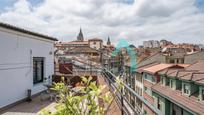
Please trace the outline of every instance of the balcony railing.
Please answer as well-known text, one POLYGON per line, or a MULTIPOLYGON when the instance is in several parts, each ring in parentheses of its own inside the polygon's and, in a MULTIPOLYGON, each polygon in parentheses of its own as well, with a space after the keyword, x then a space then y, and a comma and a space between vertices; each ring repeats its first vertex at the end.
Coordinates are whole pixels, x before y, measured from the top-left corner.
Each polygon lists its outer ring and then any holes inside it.
MULTIPOLYGON (((137 91, 135 91, 131 88, 127 84, 123 83, 124 89, 121 90, 121 92, 118 92, 117 95, 117 101, 121 109, 121 111, 122 115, 126 114, 128 115, 132 114, 141 115, 143 114, 143 112, 141 108, 142 107, 137 106, 137 104, 132 105, 130 101, 132 97, 131 96, 130 100, 127 99, 124 92, 124 90, 125 88, 127 92, 128 91, 134 98, 139 100, 150 109, 156 114, 159 115, 163 115, 163 113, 158 109, 146 100, 140 95, 135 92, 137 91)), ((109 86, 112 87, 113 90, 117 89, 117 83, 116 85, 115 81, 117 77, 108 70, 109 69, 104 68, 103 69, 102 73, 106 80, 107 81, 108 81, 109 86)))

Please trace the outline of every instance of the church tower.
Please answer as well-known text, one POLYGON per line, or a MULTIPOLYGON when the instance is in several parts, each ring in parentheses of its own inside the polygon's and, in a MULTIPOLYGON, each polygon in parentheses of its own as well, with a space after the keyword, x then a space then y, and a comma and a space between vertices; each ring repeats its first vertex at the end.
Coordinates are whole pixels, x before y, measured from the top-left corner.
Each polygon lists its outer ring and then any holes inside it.
POLYGON ((108 37, 107 45, 111 45, 110 38, 108 37))
POLYGON ((80 27, 80 31, 77 37, 77 41, 84 41, 83 32, 82 34, 82 29, 80 27))

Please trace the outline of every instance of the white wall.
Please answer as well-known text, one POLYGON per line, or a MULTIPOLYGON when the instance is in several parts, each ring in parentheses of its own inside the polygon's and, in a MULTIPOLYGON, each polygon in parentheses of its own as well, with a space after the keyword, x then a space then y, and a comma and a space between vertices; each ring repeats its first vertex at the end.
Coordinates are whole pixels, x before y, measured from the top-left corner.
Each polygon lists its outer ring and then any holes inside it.
POLYGON ((51 41, 40 38, 33 36, 20 33, 13 31, 0 28, 0 108, 1 108, 7 105, 11 104, 24 98, 27 96, 27 89, 32 89, 32 94, 35 94, 45 89, 45 88, 42 84, 42 83, 35 85, 33 85, 33 73, 32 66, 33 62, 32 57, 43 57, 45 58, 44 71, 44 77, 46 77, 51 76, 54 72, 54 58, 53 54, 54 46, 53 41, 51 41), (10 69, 12 68, 16 68, 21 67, 17 69, 10 69), (52 54, 48 53, 52 51, 52 54))

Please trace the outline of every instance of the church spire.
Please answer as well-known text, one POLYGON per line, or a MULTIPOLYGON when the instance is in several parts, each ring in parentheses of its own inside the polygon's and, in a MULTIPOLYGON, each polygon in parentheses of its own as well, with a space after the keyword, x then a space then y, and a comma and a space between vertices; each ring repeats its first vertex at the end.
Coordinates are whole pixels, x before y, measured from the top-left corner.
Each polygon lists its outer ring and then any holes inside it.
POLYGON ((108 38, 107 45, 111 45, 110 39, 109 35, 108 38))
POLYGON ((80 31, 77 37, 77 41, 84 41, 83 32, 82 34, 82 29, 80 27, 80 31))

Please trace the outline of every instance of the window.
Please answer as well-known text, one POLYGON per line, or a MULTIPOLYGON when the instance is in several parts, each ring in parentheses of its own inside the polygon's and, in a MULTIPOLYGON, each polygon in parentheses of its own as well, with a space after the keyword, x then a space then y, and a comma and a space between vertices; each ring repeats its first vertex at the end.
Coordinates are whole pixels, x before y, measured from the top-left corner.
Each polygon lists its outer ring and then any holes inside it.
POLYGON ((144 77, 145 77, 146 80, 147 78, 147 74, 146 73, 144 77))
POLYGON ((144 87, 145 93, 147 91, 147 87, 144 87))
POLYGON ((163 80, 165 79, 162 77, 161 78, 161 83, 163 86, 164 82, 163 80))
POLYGON ((93 44, 95 45, 96 43, 94 40, 93 44))
POLYGON ((153 83, 155 83, 155 77, 151 77, 153 83))
POLYGON ((44 74, 44 58, 42 57, 34 57, 33 60, 33 84, 35 84, 43 82, 44 74))
POLYGON ((173 80, 170 80, 170 87, 173 88, 173 80))
POLYGON ((145 93, 149 95, 150 96, 152 96, 152 92, 151 89, 148 88, 144 86, 144 89, 145 93))
POLYGON ((164 85, 166 85, 165 82, 166 84, 165 79, 166 81, 165 77, 162 77, 162 81, 161 79, 162 83, 162 85, 166 86, 164 85))
POLYGON ((160 99, 161 98, 157 97, 157 106, 160 111, 161 108, 160 99))
POLYGON ((170 83, 168 78, 167 77, 166 84, 168 87, 170 83))
POLYGON ((183 89, 185 94, 189 94, 190 93, 189 90, 189 86, 185 84, 183 84, 183 88, 185 89, 183 89))
POLYGON ((204 102, 204 89, 202 89, 201 92, 202 99, 204 102))
POLYGON ((174 60, 175 59, 170 59, 170 63, 175 63, 174 60))

